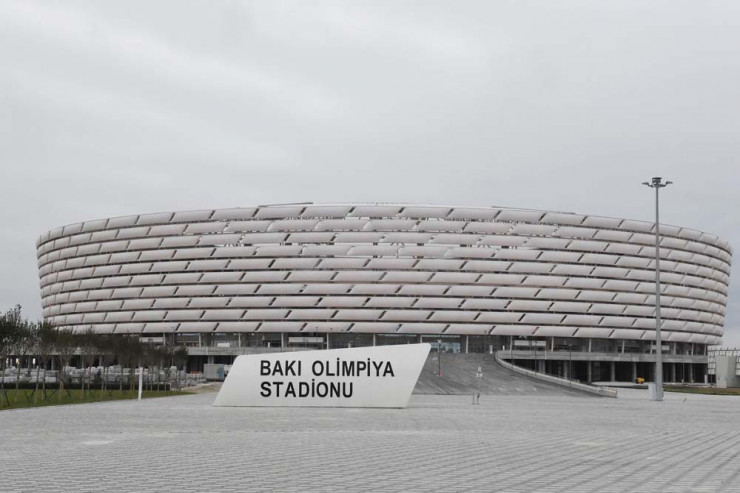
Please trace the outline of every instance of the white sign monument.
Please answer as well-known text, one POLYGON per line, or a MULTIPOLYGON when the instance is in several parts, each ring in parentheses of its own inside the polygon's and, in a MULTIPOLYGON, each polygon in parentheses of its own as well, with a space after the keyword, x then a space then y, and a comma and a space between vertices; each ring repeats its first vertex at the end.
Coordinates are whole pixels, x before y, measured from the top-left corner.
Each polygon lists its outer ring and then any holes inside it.
POLYGON ((246 355, 237 357, 213 405, 218 406, 368 407, 405 408, 430 350, 430 344, 416 344, 246 355))

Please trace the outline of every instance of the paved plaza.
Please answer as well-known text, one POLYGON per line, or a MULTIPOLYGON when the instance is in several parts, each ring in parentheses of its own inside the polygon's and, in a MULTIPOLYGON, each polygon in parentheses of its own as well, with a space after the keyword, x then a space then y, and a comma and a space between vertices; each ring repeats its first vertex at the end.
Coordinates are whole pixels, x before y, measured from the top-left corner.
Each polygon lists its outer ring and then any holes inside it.
POLYGON ((558 491, 740 491, 740 398, 669 394, 663 403, 648 402, 646 391, 621 390, 619 400, 569 394, 541 396, 524 388, 520 395, 482 396, 480 405, 472 405, 469 396, 414 395, 408 409, 211 408, 215 393, 198 395, 0 412, 0 489, 4 491, 558 491))

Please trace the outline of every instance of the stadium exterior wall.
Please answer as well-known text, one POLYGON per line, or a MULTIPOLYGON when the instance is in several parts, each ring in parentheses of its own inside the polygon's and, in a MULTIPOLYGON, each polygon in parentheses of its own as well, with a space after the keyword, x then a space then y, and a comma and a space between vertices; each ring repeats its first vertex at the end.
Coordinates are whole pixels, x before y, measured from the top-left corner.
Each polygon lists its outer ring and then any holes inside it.
MULTIPOLYGON (((238 346, 254 345, 259 338, 286 347, 287 339, 313 341, 327 333, 342 344, 377 336, 412 337, 474 337, 499 346, 521 339, 576 343, 610 342, 603 351, 641 342, 640 352, 654 340, 654 224, 649 222, 537 210, 396 204, 305 204, 159 213, 94 220, 54 229, 37 240, 43 317, 63 329, 155 337, 202 346, 203 340, 238 339, 238 346)), ((691 353, 721 341, 731 261, 731 245, 716 236, 681 227, 661 225, 662 340, 691 353)))

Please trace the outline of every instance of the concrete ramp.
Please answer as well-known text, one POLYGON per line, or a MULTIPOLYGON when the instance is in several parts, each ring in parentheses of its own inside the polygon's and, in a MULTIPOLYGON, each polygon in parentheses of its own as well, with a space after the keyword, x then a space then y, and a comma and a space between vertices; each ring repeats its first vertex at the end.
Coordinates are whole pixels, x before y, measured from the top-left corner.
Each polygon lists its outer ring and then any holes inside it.
POLYGON ((442 353, 441 358, 441 364, 436 358, 436 353, 430 353, 425 363, 414 391, 415 394, 471 395, 480 388, 481 395, 575 395, 582 396, 586 394, 557 385, 539 381, 515 373, 502 367, 495 360, 495 356, 488 354, 452 354, 442 353), (477 379, 476 374, 480 366, 483 378, 477 379), (437 376, 438 366, 441 366, 441 376, 437 376))

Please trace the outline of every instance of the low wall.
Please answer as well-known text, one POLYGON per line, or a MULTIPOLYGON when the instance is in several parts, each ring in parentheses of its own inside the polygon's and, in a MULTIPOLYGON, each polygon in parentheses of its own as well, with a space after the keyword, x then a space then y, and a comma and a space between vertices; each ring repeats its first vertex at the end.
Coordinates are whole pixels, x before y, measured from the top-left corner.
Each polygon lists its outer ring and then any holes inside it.
POLYGON ((531 370, 515 365, 504 360, 499 356, 499 352, 495 352, 495 356, 496 362, 502 366, 516 373, 530 377, 538 380, 547 382, 600 396, 616 398, 618 394, 616 390, 601 388, 579 382, 577 382, 531 370))

